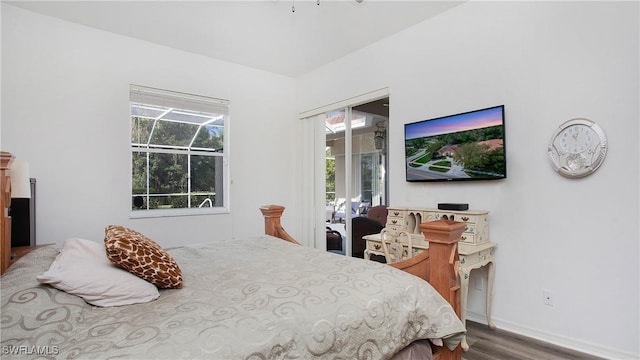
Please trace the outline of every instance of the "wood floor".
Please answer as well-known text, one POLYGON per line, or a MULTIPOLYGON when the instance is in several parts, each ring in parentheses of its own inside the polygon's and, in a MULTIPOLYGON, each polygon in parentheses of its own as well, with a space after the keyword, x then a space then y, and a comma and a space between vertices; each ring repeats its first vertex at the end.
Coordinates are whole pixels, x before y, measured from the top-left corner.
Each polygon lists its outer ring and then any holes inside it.
POLYGON ((596 357, 560 347, 534 339, 529 338, 498 329, 492 330, 485 325, 466 320, 467 334, 467 341, 470 346, 469 350, 462 353, 462 360, 565 360, 600 360, 601 358, 596 357))

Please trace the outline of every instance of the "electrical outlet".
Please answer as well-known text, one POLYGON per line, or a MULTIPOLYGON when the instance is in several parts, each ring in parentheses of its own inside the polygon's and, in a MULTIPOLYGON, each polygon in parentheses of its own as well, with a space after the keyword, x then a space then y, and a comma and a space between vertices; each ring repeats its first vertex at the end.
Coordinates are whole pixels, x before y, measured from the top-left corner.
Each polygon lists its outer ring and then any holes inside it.
POLYGON ((554 306, 554 296, 552 291, 550 290, 543 290, 543 302, 545 305, 554 306))

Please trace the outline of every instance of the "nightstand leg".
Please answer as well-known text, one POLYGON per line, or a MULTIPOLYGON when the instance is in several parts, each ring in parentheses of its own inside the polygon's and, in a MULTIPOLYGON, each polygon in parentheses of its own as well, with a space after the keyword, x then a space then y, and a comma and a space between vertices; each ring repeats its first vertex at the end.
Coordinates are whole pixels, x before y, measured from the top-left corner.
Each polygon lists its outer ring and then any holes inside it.
POLYGON ((486 293, 486 310, 487 322, 490 329, 495 329, 496 325, 491 321, 491 312, 492 294, 492 290, 494 281, 495 271, 495 265, 493 261, 489 261, 487 265, 488 265, 488 277, 486 293))
MULTIPOLYGON (((466 327, 466 311, 467 305, 468 291, 470 272, 462 269, 460 271, 460 283, 461 281, 460 290, 461 297, 460 302, 460 307, 461 309, 460 318, 462 322, 466 327)), ((470 348, 466 340, 466 336, 462 338, 461 346, 463 351, 466 351, 470 348)))

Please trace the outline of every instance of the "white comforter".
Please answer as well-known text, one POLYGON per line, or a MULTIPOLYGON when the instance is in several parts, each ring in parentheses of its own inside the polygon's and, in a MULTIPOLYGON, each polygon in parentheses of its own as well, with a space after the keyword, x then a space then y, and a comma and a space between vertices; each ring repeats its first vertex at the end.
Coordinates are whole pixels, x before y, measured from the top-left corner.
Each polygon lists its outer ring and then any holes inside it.
POLYGON ((296 245, 268 236, 261 236, 244 240, 222 241, 203 246, 168 249, 183 270, 184 285, 183 289, 161 290, 159 299, 149 303, 110 308, 100 308, 89 305, 80 298, 38 283, 35 277, 46 271, 57 254, 54 247, 40 248, 21 259, 1 278, 1 338, 3 357, 22 346, 19 357, 32 358, 34 351, 57 358, 118 358, 261 359, 358 358, 377 359, 388 358, 416 339, 441 338, 452 348, 459 343, 464 327, 450 306, 429 284, 418 278, 383 264, 324 252, 296 245))

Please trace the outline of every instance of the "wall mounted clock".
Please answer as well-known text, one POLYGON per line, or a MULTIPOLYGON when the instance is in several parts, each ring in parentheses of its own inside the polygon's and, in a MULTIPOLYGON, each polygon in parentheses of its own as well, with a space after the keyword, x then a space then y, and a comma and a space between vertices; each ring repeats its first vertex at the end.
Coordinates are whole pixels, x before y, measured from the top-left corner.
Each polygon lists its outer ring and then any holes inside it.
POLYGON ((603 130, 593 121, 581 118, 575 118, 567 121, 560 125, 553 135, 548 147, 548 154, 550 158, 552 166, 557 172, 566 177, 573 178, 583 177, 591 174, 597 170, 604 160, 608 146, 606 136, 603 130))

